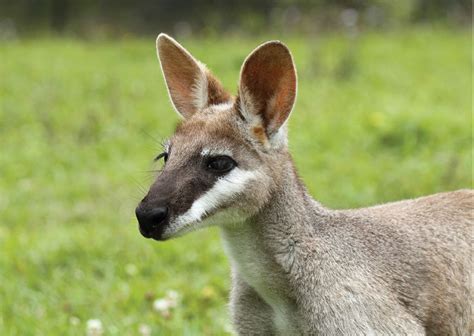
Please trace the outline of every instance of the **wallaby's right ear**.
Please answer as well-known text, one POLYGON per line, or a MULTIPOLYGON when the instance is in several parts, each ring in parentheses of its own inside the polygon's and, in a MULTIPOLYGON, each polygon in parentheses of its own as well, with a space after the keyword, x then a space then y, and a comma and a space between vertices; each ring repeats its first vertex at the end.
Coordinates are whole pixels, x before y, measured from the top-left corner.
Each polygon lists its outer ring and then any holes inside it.
POLYGON ((196 60, 192 55, 177 42, 168 35, 161 33, 157 39, 157 51, 163 73, 171 100, 177 112, 185 118, 189 118, 195 113, 210 105, 228 102, 231 98, 219 82, 207 69, 205 65, 196 60))
POLYGON ((271 41, 261 45, 252 52, 247 58, 242 66, 237 103, 239 110, 244 118, 251 122, 254 132, 264 143, 267 139, 271 140, 273 135, 277 134, 280 129, 285 123, 291 113, 296 97, 297 84, 296 71, 291 54, 287 47, 282 43, 278 41, 271 41))

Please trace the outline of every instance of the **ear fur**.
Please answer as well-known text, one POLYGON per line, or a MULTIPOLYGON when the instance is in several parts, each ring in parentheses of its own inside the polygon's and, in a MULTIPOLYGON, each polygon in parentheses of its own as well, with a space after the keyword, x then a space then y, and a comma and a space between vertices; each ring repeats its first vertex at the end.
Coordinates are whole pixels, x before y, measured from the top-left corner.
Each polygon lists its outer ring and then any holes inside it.
POLYGON ((255 135, 264 143, 265 136, 270 140, 275 135, 280 133, 279 131, 285 123, 291 112, 295 101, 297 88, 297 79, 296 72, 291 53, 285 45, 278 41, 269 41, 259 46, 248 56, 243 65, 241 71, 239 87, 239 94, 236 101, 237 107, 244 118, 252 124, 255 135), (261 127, 256 127, 259 123, 261 127))
POLYGON ((195 113, 210 105, 223 103, 231 100, 231 96, 225 91, 220 83, 207 69, 205 65, 196 60, 191 54, 172 38, 165 34, 161 33, 158 37, 156 43, 158 56, 171 101, 177 112, 185 118, 189 118, 195 113))

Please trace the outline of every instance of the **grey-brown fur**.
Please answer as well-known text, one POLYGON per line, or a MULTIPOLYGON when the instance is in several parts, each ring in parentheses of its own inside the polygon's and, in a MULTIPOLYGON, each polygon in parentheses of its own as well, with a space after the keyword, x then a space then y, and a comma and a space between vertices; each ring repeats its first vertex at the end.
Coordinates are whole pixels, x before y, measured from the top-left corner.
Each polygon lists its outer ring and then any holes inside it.
MULTIPOLYGON (((277 295, 285 297, 294 306, 298 331, 294 334, 315 335, 468 335, 472 332, 471 250, 471 240, 473 193, 467 190, 447 193, 357 210, 329 210, 314 202, 304 189, 300 189, 298 180, 289 164, 280 185, 273 195, 272 200, 260 213, 245 224, 252 232, 251 236, 268 257, 271 277, 264 282, 277 295)), ((264 299, 253 298, 259 296, 239 273, 239 265, 234 265, 232 305, 234 323, 240 335, 258 335, 277 334, 277 330, 261 321, 273 321, 274 312, 264 299)), ((246 245, 242 244, 236 248, 245 249, 246 245)), ((224 238, 228 234, 224 228, 224 238)))
POLYGON ((156 207, 157 203, 169 205, 169 215, 158 223, 163 234, 154 238, 165 240, 201 226, 203 222, 219 225, 232 266, 231 314, 238 335, 469 335, 473 332, 472 251, 472 233, 474 194, 471 190, 462 190, 355 210, 330 210, 313 200, 296 174, 286 143, 286 123, 296 96, 296 74, 290 52, 280 42, 269 42, 256 49, 247 59, 242 70, 238 96, 235 100, 225 93, 216 79, 171 38, 161 34, 158 40, 159 56, 175 107, 185 119, 172 138, 168 162, 140 206, 141 210, 156 207), (236 184, 243 182, 245 190, 224 182, 228 175, 215 177, 199 163, 209 146, 226 149, 238 165, 236 184), (195 222, 188 220, 184 231, 180 227, 195 205, 209 206, 195 222), (207 86, 212 99, 200 96, 207 86), (221 202, 213 196, 224 193, 227 198, 221 202), (185 69, 180 75, 172 69, 185 69), (186 89, 191 84, 192 92, 186 89))

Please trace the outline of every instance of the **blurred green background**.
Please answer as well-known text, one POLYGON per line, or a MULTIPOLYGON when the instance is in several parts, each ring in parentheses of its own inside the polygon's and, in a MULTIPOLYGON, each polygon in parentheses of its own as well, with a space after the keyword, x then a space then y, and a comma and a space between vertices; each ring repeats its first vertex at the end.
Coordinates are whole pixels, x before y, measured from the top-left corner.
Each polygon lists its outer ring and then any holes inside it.
POLYGON ((160 142, 172 133, 178 119, 169 102, 155 53, 155 36, 162 31, 170 33, 203 62, 235 93, 240 66, 247 53, 267 39, 282 39, 293 52, 299 75, 299 97, 289 125, 290 147, 300 173, 314 197, 331 208, 356 207, 472 186, 472 42, 470 1, 415 0, 391 1, 177 1, 0 1, 0 335, 225 335, 231 332, 226 303, 229 289, 229 267, 216 229, 197 232, 174 241, 159 243, 142 238, 138 231, 133 209, 146 192, 158 167, 151 161, 160 149, 160 142), (173 305, 166 311, 163 302, 173 305))

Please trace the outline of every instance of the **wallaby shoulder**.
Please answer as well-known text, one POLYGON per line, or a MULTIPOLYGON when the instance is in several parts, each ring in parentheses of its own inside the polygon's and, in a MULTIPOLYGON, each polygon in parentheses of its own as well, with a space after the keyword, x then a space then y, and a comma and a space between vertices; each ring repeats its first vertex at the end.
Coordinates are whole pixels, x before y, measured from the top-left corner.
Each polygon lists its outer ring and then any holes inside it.
POLYGON ((398 267, 410 265, 418 269, 428 267, 431 262, 438 265, 458 262, 463 263, 470 257, 470 248, 472 241, 472 232, 474 221, 474 192, 470 190, 459 190, 451 192, 445 192, 413 199, 399 201, 365 208, 346 210, 335 210, 332 215, 332 219, 329 225, 325 225, 326 229, 340 243, 350 242, 349 248, 361 253, 365 262, 378 261, 386 265, 392 263, 398 267), (397 263, 397 260, 406 260, 406 263, 397 263))
POLYGON ((444 192, 422 197, 387 203, 364 208, 335 211, 336 217, 340 217, 340 220, 346 223, 358 223, 363 227, 364 223, 372 225, 378 225, 381 230, 390 226, 402 230, 407 230, 416 233, 417 231, 422 232, 427 228, 442 230, 442 231, 449 230, 450 232, 462 230, 466 233, 473 224, 474 216, 474 191, 466 189, 449 192, 444 192))
POLYGON ((470 305, 466 299, 473 296, 470 271, 472 261, 471 248, 473 240, 474 194, 473 190, 458 190, 358 209, 335 211, 331 234, 338 236, 334 240, 343 245, 341 248, 345 257, 370 271, 368 278, 378 279, 389 292, 394 294, 397 301, 402 303, 411 314, 425 323, 427 330, 440 330, 442 334, 458 334, 459 330, 450 322, 445 322, 437 317, 445 315, 445 321, 455 321, 460 318, 465 321, 471 320, 470 305), (447 297, 446 292, 452 293, 447 297))

